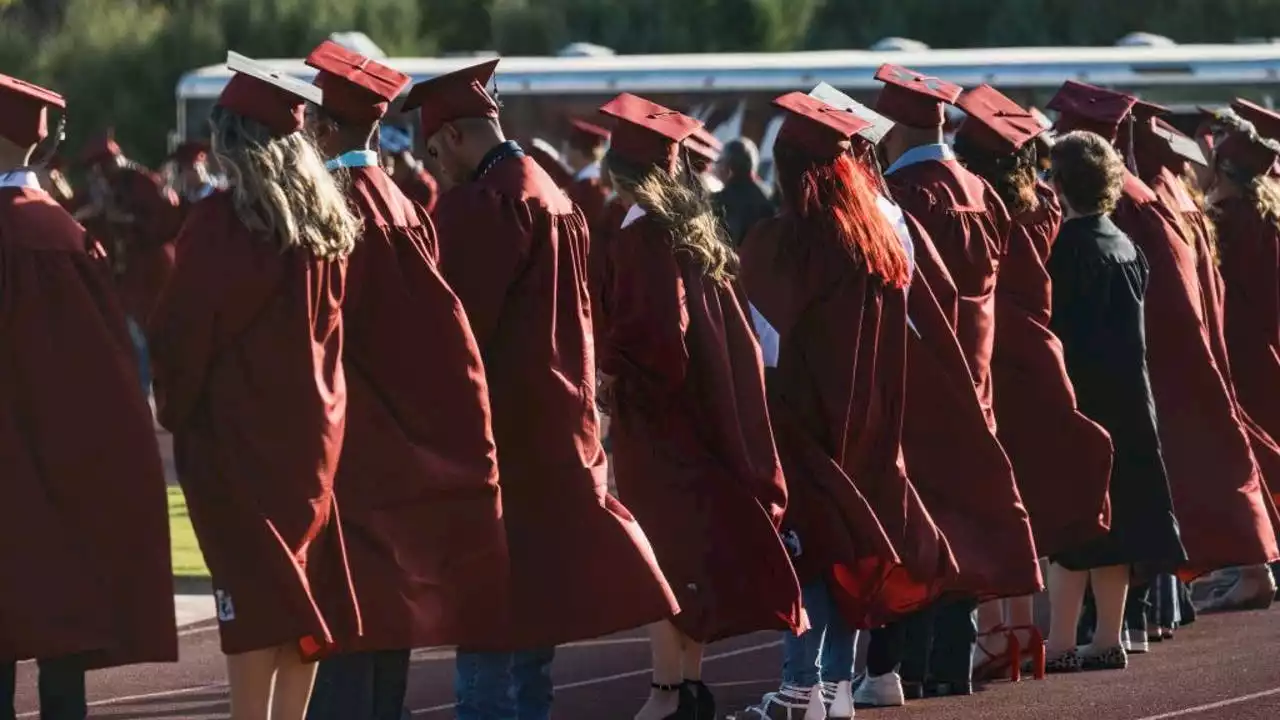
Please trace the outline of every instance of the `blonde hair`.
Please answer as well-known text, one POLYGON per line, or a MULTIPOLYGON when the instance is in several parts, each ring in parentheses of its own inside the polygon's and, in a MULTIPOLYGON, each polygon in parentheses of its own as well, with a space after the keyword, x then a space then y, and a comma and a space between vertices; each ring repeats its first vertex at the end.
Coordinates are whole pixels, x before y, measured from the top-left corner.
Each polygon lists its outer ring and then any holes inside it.
POLYGON ((276 136, 260 123, 216 106, 211 115, 213 151, 227 174, 237 215, 249 229, 273 237, 283 250, 298 247, 324 259, 343 258, 351 252, 361 230, 360 220, 352 211, 338 183, 325 168, 321 155, 304 133, 298 132, 282 137, 276 136))
MULTIPOLYGON (((662 227, 672 235, 674 251, 686 252, 698 262, 706 276, 717 281, 732 279, 738 270, 738 259, 700 181, 693 178, 685 181, 654 165, 641 166, 628 162, 610 150, 605 159, 605 164, 617 187, 633 195, 638 205, 662 227)), ((677 175, 685 175, 679 168, 677 175)))

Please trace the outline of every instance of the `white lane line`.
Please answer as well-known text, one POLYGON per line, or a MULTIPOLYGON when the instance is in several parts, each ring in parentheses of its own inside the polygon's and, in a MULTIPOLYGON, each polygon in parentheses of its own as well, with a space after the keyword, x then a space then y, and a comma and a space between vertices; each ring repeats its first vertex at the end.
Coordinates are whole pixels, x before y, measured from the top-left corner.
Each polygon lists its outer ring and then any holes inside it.
MULTIPOLYGON (((560 691, 608 683, 618 680, 647 675, 652 672, 652 668, 645 668, 634 671, 630 671, 602 677, 556 685, 553 690, 560 691)), ((770 642, 758 644, 730 651, 704 656, 704 663, 743 655, 780 646, 782 641, 778 640, 770 642)), ((412 711, 413 717, 451 710, 456 706, 454 702, 412 711)))
POLYGON ((1166 720, 1236 705, 1280 694, 1280 687, 1268 690, 1235 697, 1216 702, 1141 718, 1138 720, 1166 720))
MULTIPOLYGON (((226 684, 221 683, 180 689, 112 698, 88 703, 88 707, 103 707, 125 703, 145 701, 187 695, 210 690, 220 690, 228 688, 226 684)), ((18 714, 16 718, 38 718, 40 715, 39 711, 18 714)))

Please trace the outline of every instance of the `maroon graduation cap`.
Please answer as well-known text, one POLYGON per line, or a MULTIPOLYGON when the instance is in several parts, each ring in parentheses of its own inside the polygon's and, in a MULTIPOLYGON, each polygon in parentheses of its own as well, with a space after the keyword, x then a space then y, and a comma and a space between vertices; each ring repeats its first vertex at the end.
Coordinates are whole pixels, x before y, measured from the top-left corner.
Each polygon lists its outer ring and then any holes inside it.
POLYGON ((494 59, 471 66, 418 83, 410 91, 402 107, 405 112, 420 108, 422 134, 424 138, 432 138, 446 123, 463 118, 498 118, 499 106, 487 89, 493 78, 499 59, 494 59))
POLYGON ((286 136, 303 129, 306 102, 323 105, 323 91, 317 87, 270 68, 258 62, 234 52, 228 52, 227 67, 235 73, 219 97, 217 105, 261 124, 278 137, 286 136))
POLYGON ((1120 125, 1133 109, 1137 101, 1133 96, 1074 81, 1068 79, 1046 107, 1060 113, 1054 129, 1060 134, 1078 130, 1093 131, 1111 142, 1116 140, 1120 125))
POLYGON ((640 165, 655 165, 671 172, 675 169, 679 148, 701 125, 699 121, 635 95, 623 93, 601 107, 600 112, 618 120, 611 137, 611 151, 631 162, 640 165))
POLYGON ((918 128, 941 127, 945 120, 943 105, 954 103, 963 89, 958 85, 899 66, 887 64, 880 67, 874 78, 885 84, 878 97, 875 106, 876 111, 900 124, 918 128))
POLYGON ((989 85, 984 84, 962 94, 957 104, 967 115, 957 132, 958 136, 996 155, 1005 155, 1014 153, 1046 130, 1035 115, 989 85))
POLYGON ((1253 124, 1258 134, 1267 139, 1274 140, 1280 140, 1280 114, 1247 100, 1238 98, 1231 103, 1232 110, 1243 119, 1253 124))
POLYGON ((848 111, 801 92, 792 92, 774 99, 772 104, 788 112, 779 131, 777 141, 802 151, 817 160, 825 161, 833 158, 848 150, 851 137, 870 127, 872 123, 848 111))
POLYGON ((35 146, 49 136, 48 111, 50 107, 63 111, 66 106, 64 98, 57 93, 17 78, 0 74, 0 135, 17 145, 23 147, 35 146))
POLYGON ((391 103, 412 80, 409 76, 331 41, 327 40, 311 52, 304 62, 319 71, 314 82, 324 91, 323 108, 340 121, 362 124, 371 124, 385 116, 391 103))

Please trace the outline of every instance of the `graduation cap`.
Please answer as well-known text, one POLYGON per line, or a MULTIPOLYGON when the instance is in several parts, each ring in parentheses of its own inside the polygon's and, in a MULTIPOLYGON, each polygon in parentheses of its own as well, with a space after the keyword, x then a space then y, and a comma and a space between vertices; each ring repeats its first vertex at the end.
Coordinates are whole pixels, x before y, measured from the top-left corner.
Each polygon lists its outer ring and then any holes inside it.
POLYGON ((671 172, 675 169, 680 145, 702 126, 700 122, 683 114, 629 93, 623 93, 601 107, 600 112, 619 120, 611 136, 611 151, 631 162, 640 165, 655 165, 671 172))
POLYGON ((17 78, 0 74, 0 135, 19 146, 26 147, 37 145, 49 136, 48 109, 65 110, 66 104, 62 96, 52 91, 17 78))
POLYGON ((462 118, 497 118, 499 114, 499 105, 487 89, 493 77, 500 59, 490 60, 430 79, 413 86, 402 106, 402 110, 406 112, 420 108, 422 133, 424 138, 432 138, 446 123, 462 118))
POLYGON ((329 40, 326 40, 311 52, 304 62, 319 71, 314 82, 324 91, 323 108, 340 121, 369 125, 384 117, 391 103, 410 83, 411 77, 329 40))
POLYGON ((1263 137, 1253 132, 1233 131, 1217 146, 1215 153, 1219 160, 1228 162, 1239 170, 1250 176, 1258 176, 1270 172, 1280 160, 1280 143, 1263 137))
POLYGON ((1130 113, 1137 101, 1133 96, 1074 81, 1068 79, 1047 105, 1048 109, 1059 111, 1059 117, 1054 129, 1060 134, 1076 130, 1093 131, 1111 142, 1116 140, 1120 125, 1130 113))
POLYGON ((772 104, 788 112, 779 132, 777 141, 798 149, 818 160, 825 161, 834 158, 847 150, 849 141, 853 136, 870 127, 870 123, 845 109, 825 102, 810 95, 799 92, 792 92, 774 99, 772 104))
POLYGON ((611 134, 609 130, 596 124, 580 119, 575 118, 570 120, 569 145, 574 148, 587 152, 593 152, 605 146, 609 141, 611 134))
POLYGON ((869 124, 857 134, 873 145, 878 144, 894 126, 894 121, 888 118, 854 99, 826 82, 820 82, 808 95, 827 104, 852 113, 869 124))
POLYGON ((1267 139, 1274 140, 1280 140, 1280 114, 1245 99, 1238 98, 1231 103, 1231 109, 1243 119, 1253 124, 1258 134, 1267 139))
POLYGON ((301 130, 304 124, 305 103, 309 102, 319 105, 323 104, 324 92, 318 87, 272 69, 257 61, 234 52, 228 52, 227 67, 235 73, 221 93, 216 105, 261 124, 274 134, 282 137, 301 130))
POLYGON ((985 84, 966 92, 959 99, 958 106, 968 115, 956 133, 961 137, 997 155, 1013 154, 1046 130, 1033 114, 991 86, 985 84))
POLYGON ((875 79, 885 84, 877 98, 875 107, 876 111, 904 125, 919 128, 941 127, 945 119, 943 105, 954 103, 963 89, 958 85, 899 66, 886 64, 881 66, 875 75, 875 79))
POLYGON ((1168 145, 1168 151, 1179 158, 1204 166, 1208 166, 1208 161, 1202 149, 1196 141, 1185 135, 1165 121, 1159 118, 1155 118, 1149 130, 1152 135, 1168 145))

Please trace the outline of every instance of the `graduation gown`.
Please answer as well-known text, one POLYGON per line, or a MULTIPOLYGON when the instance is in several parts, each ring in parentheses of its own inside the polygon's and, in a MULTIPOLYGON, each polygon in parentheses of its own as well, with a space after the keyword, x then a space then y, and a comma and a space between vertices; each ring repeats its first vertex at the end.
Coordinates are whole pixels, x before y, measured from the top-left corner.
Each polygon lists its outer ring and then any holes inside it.
POLYGON ((0 468, 0 664, 83 654, 90 669, 135 663, 177 661, 164 475, 149 407, 138 390, 135 359, 122 312, 107 280, 84 251, 84 231, 44 190, 0 186, 0 468))
MULTIPOLYGON (((995 339, 995 291, 1000 261, 1008 242, 1010 219, 1002 201, 987 183, 954 160, 930 161, 907 164, 886 177, 895 201, 923 227, 951 277, 955 290, 955 333, 965 354, 988 424, 995 429, 995 417, 992 407, 991 361, 995 339)), ((950 298, 941 298, 949 312, 950 298)))
POLYGON ((995 436, 990 363, 994 349, 996 276, 1008 238, 1009 220, 1004 205, 988 184, 952 160, 908 164, 887 176, 890 189, 908 216, 915 246, 915 270, 907 310, 918 332, 908 338, 908 365, 903 444, 908 471, 926 506, 948 539, 961 573, 947 588, 958 594, 982 598, 1015 596, 1038 591, 1042 584, 1029 520, 1016 485, 1011 464, 995 436), (967 469, 957 478, 956 467, 967 469))
POLYGON ((901 448, 902 416, 906 369, 906 297, 903 291, 889 288, 856 263, 836 239, 785 215, 758 223, 741 246, 742 280, 752 305, 779 337, 776 366, 766 369, 771 411, 778 449, 788 481, 789 502, 783 532, 796 538, 795 568, 803 583, 823 579, 842 616, 855 628, 874 628, 920 608, 939 595, 943 582, 956 574, 955 559, 906 475, 901 448))
POLYGON ((1224 567, 1263 563, 1275 558, 1277 551, 1271 512, 1261 475, 1229 386, 1211 350, 1197 271, 1195 246, 1178 231, 1178 223, 1152 190, 1135 176, 1127 172, 1124 189, 1114 217, 1115 223, 1144 254, 1150 268, 1150 286, 1144 303, 1150 374, 1168 479, 1189 561, 1182 573, 1192 576, 1224 567))
POLYGON ((173 270, 175 250, 173 242, 183 222, 183 214, 175 194, 167 188, 159 177, 141 168, 123 168, 111 180, 118 210, 133 217, 128 223, 113 223, 109 225, 110 242, 121 255, 116 265, 122 269, 117 282, 122 303, 128 315, 140 323, 145 324, 173 270))
POLYGON ((507 554, 487 390, 479 352, 460 303, 438 273, 431 255, 435 246, 434 229, 380 167, 351 168, 350 199, 365 223, 363 236, 350 257, 343 313, 345 340, 343 351, 348 393, 346 433, 335 486, 343 498, 343 532, 350 566, 363 610, 363 637, 338 639, 349 649, 374 650, 461 644, 483 637, 495 617, 507 612, 507 554))
POLYGON ((960 571, 944 587, 954 595, 984 599, 1025 595, 1041 590, 1042 580, 1029 519, 1016 487, 1011 464, 992 431, 977 394, 962 347, 956 337, 952 320, 961 314, 956 287, 927 232, 910 215, 906 216, 914 247, 914 273, 908 295, 907 313, 915 329, 907 339, 907 385, 904 418, 903 447, 908 471, 924 503, 948 541, 960 571))
POLYGON ((580 172, 569 183, 564 186, 564 191, 583 213, 588 223, 593 239, 601 223, 604 219, 604 212, 612 191, 604 184, 600 175, 599 165, 595 165, 597 169, 594 174, 587 172, 580 172))
POLYGON ((1274 443, 1259 442, 1259 434, 1274 439, 1280 436, 1280 234, 1274 223, 1262 217, 1246 198, 1230 198, 1219 203, 1215 210, 1221 259, 1222 300, 1224 316, 1223 336, 1237 399, 1253 429, 1254 448, 1273 493, 1280 487, 1280 475, 1272 472, 1273 463, 1268 463, 1274 443))
POLYGON ((1047 266, 1053 287, 1051 329, 1062 341, 1066 366, 1076 394, 1080 411, 1106 429, 1112 438, 1114 456, 1110 487, 1111 526, 1107 535, 1060 552, 1052 559, 1070 569, 1081 570, 1119 564, 1140 564, 1155 570, 1168 570, 1186 561, 1161 452, 1161 440, 1156 421, 1156 403, 1148 373, 1148 352, 1144 306, 1150 271, 1143 254, 1106 215, 1064 221, 1047 266))
POLYGON ((682 610, 672 620, 684 634, 701 643, 761 630, 798 630, 801 624, 800 589, 778 530, 787 505, 787 488, 774 444, 766 400, 760 353, 735 283, 709 279, 689 253, 674 253, 670 233, 646 216, 620 230, 611 249, 620 270, 613 278, 614 320, 600 350, 600 372, 614 377, 611 427, 615 480, 619 495, 645 530, 682 610))
POLYGON ((1029 515, 1038 553, 1046 557, 1104 534, 1109 524, 1108 489, 1113 449, 1105 430, 1077 410, 1075 394, 1064 364, 1062 344, 1049 328, 1051 313, 1051 284, 1046 265, 1063 216, 1053 191, 1041 183, 1037 189, 1040 207, 1015 217, 996 289, 996 340, 993 361, 994 403, 999 439, 1013 466, 1019 491, 1029 515))
POLYGON ((504 634, 513 649, 542 647, 607 634, 664 619, 678 610, 643 531, 628 510, 607 492, 605 457, 599 440, 595 406, 596 371, 587 278, 588 232, 584 218, 533 159, 508 148, 486 163, 485 173, 442 194, 434 217, 439 234, 440 270, 461 301, 481 351, 488 380, 503 497, 504 520, 510 548, 514 623, 504 634))
POLYGON ((613 261, 609 250, 613 236, 618 233, 629 208, 618 196, 614 195, 608 201, 603 209, 598 224, 590 228, 590 244, 588 270, 595 344, 601 343, 609 325, 611 302, 609 295, 613 274, 613 261))
POLYGON ((307 655, 329 648, 335 635, 347 637, 359 631, 359 612, 349 576, 333 484, 345 428, 347 393, 341 358, 343 335, 340 311, 345 280, 346 261, 324 261, 299 248, 281 252, 275 242, 248 231, 237 216, 230 192, 218 192, 195 206, 179 237, 176 270, 151 319, 149 335, 159 419, 173 434, 176 466, 197 538, 212 576, 224 654, 233 654, 298 642, 307 655))
POLYGON ((433 211, 439 195, 439 188, 436 180, 426 168, 420 166, 410 172, 401 175, 396 183, 406 197, 423 208, 425 212, 429 213, 433 211))

